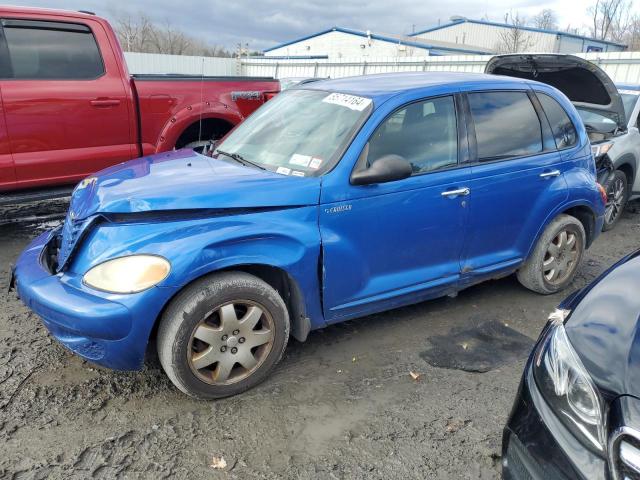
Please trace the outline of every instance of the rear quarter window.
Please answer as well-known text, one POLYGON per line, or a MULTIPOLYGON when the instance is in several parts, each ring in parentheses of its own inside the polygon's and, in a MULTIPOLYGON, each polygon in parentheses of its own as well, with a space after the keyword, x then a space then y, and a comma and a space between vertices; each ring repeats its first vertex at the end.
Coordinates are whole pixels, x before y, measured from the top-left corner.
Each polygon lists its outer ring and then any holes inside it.
POLYGON ((475 130, 479 161, 490 161, 530 155, 541 152, 543 148, 541 125, 537 114, 526 92, 513 91, 469 92, 468 97, 475 130))
POLYGON ((576 145, 577 141, 577 132, 575 126, 562 106, 557 101, 547 94, 540 92, 535 92, 542 106, 551 128, 557 148, 560 149, 568 148, 576 145))

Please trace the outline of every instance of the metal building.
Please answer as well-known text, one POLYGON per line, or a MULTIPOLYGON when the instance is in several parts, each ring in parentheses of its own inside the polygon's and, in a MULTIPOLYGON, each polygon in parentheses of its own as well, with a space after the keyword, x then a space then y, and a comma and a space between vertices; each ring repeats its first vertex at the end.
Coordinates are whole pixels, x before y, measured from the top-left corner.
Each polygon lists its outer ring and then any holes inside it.
POLYGON ((469 41, 465 45, 453 43, 446 40, 425 40, 421 38, 390 34, 381 34, 338 27, 334 27, 329 29, 287 42, 264 50, 265 57, 276 58, 321 59, 335 59, 351 57, 420 57, 440 55, 484 54, 493 52, 493 50, 474 46, 469 41))
MULTIPOLYGON (((452 17, 451 22, 412 34, 412 38, 428 42, 446 42, 464 48, 468 45, 472 45, 476 48, 482 48, 497 52, 503 52, 506 45, 509 41, 513 42, 513 25, 480 20, 474 20, 463 17, 452 17)), ((626 49, 625 45, 607 41, 595 39, 566 32, 539 29, 530 27, 518 27, 519 33, 517 42, 519 46, 518 51, 524 51, 544 53, 618 52, 626 49)))

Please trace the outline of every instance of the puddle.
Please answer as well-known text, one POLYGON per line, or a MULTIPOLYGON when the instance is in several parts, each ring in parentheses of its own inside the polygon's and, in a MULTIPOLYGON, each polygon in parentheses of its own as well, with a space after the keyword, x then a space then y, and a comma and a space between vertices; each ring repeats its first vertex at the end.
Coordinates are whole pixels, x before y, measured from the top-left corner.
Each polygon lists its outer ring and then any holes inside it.
POLYGON ((466 327, 462 328, 452 329, 449 334, 430 337, 431 347, 420 353, 420 357, 433 366, 443 368, 457 369, 472 372, 484 373, 527 356, 535 342, 530 338, 497 321, 489 321, 470 328, 466 327))

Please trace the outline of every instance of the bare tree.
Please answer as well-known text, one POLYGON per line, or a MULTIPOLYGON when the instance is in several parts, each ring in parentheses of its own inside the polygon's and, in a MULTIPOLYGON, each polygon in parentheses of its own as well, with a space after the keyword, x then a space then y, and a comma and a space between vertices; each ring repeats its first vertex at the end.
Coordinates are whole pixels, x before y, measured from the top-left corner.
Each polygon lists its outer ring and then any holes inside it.
POLYGON ((558 30, 558 26, 557 15, 553 10, 549 9, 543 9, 536 15, 532 19, 532 25, 536 28, 547 30, 558 30))
POLYGON ((588 12, 591 16, 592 26, 591 24, 590 33, 593 38, 604 40, 617 40, 623 37, 628 26, 630 5, 628 0, 597 0, 593 6, 589 7, 588 12))
POLYGON ((526 20, 517 13, 514 15, 509 13, 505 15, 505 23, 509 24, 510 28, 504 30, 499 33, 499 39, 495 48, 498 53, 516 53, 526 51, 533 47, 534 43, 529 32, 523 28, 526 24, 526 20))
POLYGON ((211 45, 191 36, 176 28, 167 20, 161 24, 155 23, 142 13, 135 15, 116 15, 115 23, 115 31, 124 50, 133 52, 156 53, 179 55, 195 55, 225 57, 232 57, 233 53, 218 45, 211 45))
POLYGON ((636 51, 640 50, 640 17, 637 15, 633 15, 628 21, 624 30, 623 34, 615 40, 627 45, 628 50, 632 51, 636 51))
POLYGON ((152 23, 145 14, 138 14, 135 18, 130 15, 122 16, 118 16, 115 21, 115 30, 121 44, 126 51, 145 51, 149 41, 152 28, 152 23))

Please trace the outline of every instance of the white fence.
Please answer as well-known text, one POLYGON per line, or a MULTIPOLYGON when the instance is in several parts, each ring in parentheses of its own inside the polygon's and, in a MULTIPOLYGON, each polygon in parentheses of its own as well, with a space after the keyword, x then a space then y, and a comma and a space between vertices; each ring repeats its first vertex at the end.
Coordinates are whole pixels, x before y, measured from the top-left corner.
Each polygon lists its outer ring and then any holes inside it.
MULTIPOLYGON (((331 78, 379 73, 409 71, 449 71, 482 72, 486 63, 491 56, 443 56, 421 57, 388 57, 378 58, 368 57, 308 60, 298 59, 270 59, 266 57, 235 59, 225 58, 136 53, 126 52, 125 56, 131 73, 182 74, 213 76, 241 75, 246 76, 263 76, 279 78, 294 77, 308 77, 331 78)), ((615 82, 640 84, 640 52, 621 52, 595 53, 577 54, 599 65, 615 82)))
POLYGON ((237 59, 229 58, 173 55, 127 52, 125 52, 125 56, 129 72, 133 74, 178 74, 193 75, 218 76, 230 76, 241 75, 240 65, 237 59))
MULTIPOLYGON (((464 56, 401 57, 387 58, 354 58, 306 60, 296 59, 271 59, 267 57, 242 59, 242 74, 249 76, 272 76, 277 78, 296 77, 304 77, 335 78, 349 76, 391 72, 422 71, 447 71, 482 72, 491 55, 464 56)), ((599 65, 615 82, 640 84, 640 52, 618 52, 600 53, 592 52, 578 55, 599 65)))

